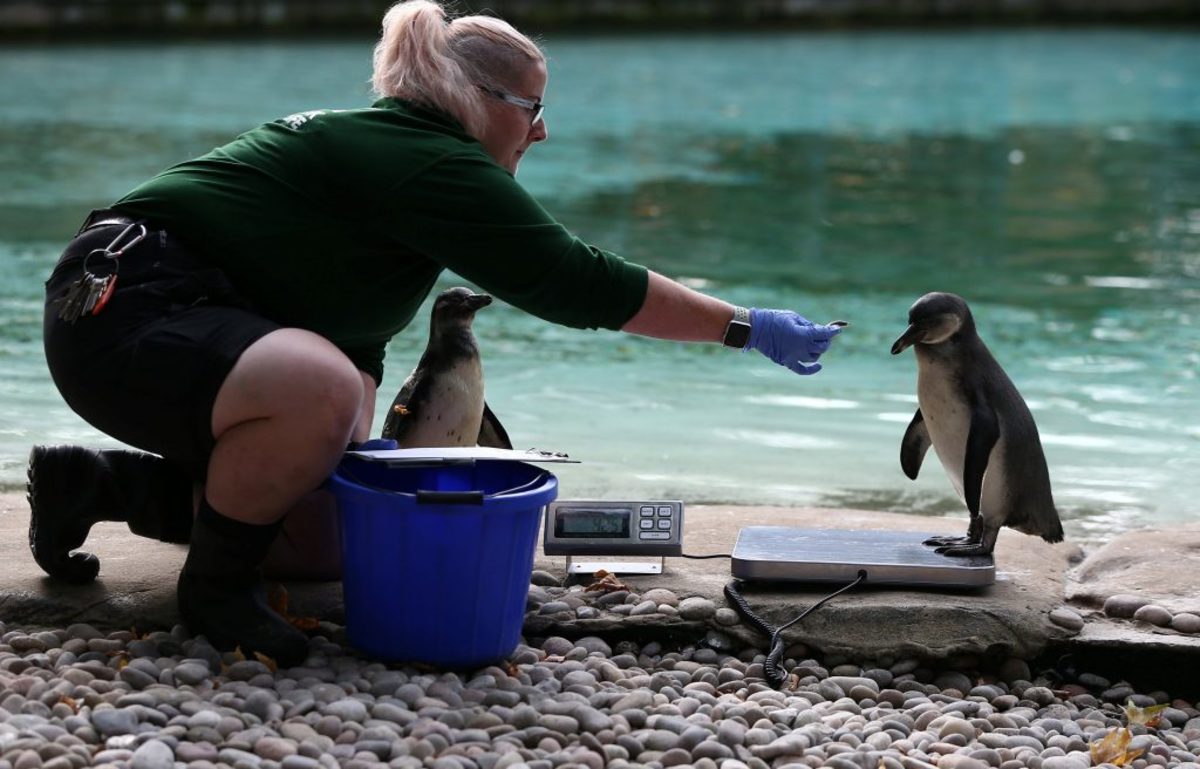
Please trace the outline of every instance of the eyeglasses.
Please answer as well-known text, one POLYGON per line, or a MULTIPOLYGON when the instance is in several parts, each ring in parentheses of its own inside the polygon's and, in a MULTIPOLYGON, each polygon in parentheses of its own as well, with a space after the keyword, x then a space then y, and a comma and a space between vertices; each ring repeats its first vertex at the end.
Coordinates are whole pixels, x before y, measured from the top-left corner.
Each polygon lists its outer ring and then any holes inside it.
POLYGON ((544 103, 540 100, 532 100, 510 94, 506 92, 481 86, 480 89, 492 96, 505 102, 522 108, 528 110, 531 114, 531 119, 530 123, 531 127, 537 124, 542 120, 545 107, 544 103))

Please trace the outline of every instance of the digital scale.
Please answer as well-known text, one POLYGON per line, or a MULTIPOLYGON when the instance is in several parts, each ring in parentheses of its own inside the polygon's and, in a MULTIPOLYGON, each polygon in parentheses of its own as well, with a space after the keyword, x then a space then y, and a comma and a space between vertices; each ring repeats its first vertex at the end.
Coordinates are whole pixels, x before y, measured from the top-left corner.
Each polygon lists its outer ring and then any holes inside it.
POLYGON ((877 530, 814 529, 777 526, 752 526, 741 529, 732 555, 731 572, 733 577, 749 581, 844 583, 854 581, 863 570, 867 573, 866 584, 873 585, 928 587, 975 588, 991 585, 995 580, 994 556, 951 556, 938 553, 923 541, 937 534, 905 531, 877 530))
POLYGON ((602 568, 614 573, 637 574, 662 574, 666 556, 682 556, 683 503, 677 500, 561 500, 552 502, 547 507, 544 531, 544 554, 549 555, 565 555, 567 574, 590 574, 602 568), (659 561, 575 562, 574 557, 579 555, 592 556, 657 556, 659 561))
MULTIPOLYGON (((992 555, 959 557, 940 554, 922 542, 936 534, 886 530, 815 529, 779 526, 749 526, 741 529, 731 557, 731 576, 745 581, 846 583, 854 580, 865 570, 870 585, 946 588, 981 588, 995 583, 995 563, 992 555)), ((601 568, 616 574, 661 574, 668 556, 682 556, 683 503, 677 500, 560 500, 548 504, 544 527, 544 554, 567 556, 567 574, 590 574, 601 568), (658 561, 575 561, 576 556, 657 557, 658 561)))

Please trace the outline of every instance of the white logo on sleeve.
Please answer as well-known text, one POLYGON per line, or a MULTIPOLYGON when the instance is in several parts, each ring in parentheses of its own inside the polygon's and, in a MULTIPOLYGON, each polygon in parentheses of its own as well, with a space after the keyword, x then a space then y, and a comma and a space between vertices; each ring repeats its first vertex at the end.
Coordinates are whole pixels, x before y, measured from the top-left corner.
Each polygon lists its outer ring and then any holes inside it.
POLYGON ((289 127, 295 130, 302 127, 313 118, 331 111, 332 110, 312 110, 293 114, 280 119, 280 122, 284 123, 289 127))

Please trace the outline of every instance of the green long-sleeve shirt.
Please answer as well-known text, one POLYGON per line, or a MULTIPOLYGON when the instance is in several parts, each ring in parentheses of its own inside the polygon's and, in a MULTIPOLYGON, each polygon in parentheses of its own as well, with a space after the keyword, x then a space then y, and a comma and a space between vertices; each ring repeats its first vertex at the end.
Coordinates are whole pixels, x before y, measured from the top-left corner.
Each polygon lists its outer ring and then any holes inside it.
POLYGON ((386 341, 408 325, 443 268, 451 270, 508 303, 551 322, 578 328, 621 328, 641 307, 646 292, 647 270, 576 239, 548 213, 451 118, 401 100, 384 98, 368 109, 305 112, 260 126, 199 158, 172 167, 127 194, 114 207, 127 215, 143 217, 176 234, 193 253, 221 267, 241 293, 272 320, 320 333, 348 354, 358 367, 381 381, 386 341))

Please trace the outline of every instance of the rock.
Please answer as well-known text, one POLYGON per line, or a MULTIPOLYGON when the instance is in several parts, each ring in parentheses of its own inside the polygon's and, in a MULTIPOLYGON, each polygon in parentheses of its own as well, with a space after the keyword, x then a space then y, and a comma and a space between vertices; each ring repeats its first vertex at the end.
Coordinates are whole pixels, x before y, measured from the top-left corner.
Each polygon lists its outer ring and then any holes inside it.
POLYGON ((1175 615, 1172 619, 1170 625, 1171 628, 1184 633, 1200 633, 1200 615, 1187 612, 1183 612, 1175 615))
POLYGON ((1150 599, 1128 594, 1118 594, 1110 597, 1104 601, 1103 610, 1107 617, 1131 619, 1137 610, 1151 603, 1150 599))
POLYGON ((344 722, 348 721, 361 723, 367 719, 368 713, 366 705, 359 700, 346 698, 326 704, 322 710, 326 714, 334 716, 344 722))
POLYGON ((545 570, 535 569, 531 574, 530 580, 532 585, 543 587, 561 587, 561 581, 551 573, 545 570))
POLYGON ((208 761, 213 762, 217 760, 218 754, 218 750, 213 744, 206 742, 182 742, 175 748, 175 755, 178 760, 186 763, 190 763, 196 761, 208 761))
POLYGON ((720 607, 714 613, 714 619, 717 624, 726 627, 732 626, 738 624, 740 619, 739 616, 735 610, 727 607, 720 607))
POLYGON ((155 739, 144 743, 135 751, 130 762, 131 769, 173 769, 175 759, 174 752, 165 742, 155 739))
MULTIPOLYGON (((1200 522, 1179 522, 1157 529, 1140 529, 1127 532, 1112 539, 1069 572, 1063 592, 1068 602, 1079 605, 1097 605, 1119 595, 1152 598, 1153 602, 1175 613, 1183 612, 1200 613, 1196 591, 1189 580, 1177 578, 1183 574, 1193 574, 1200 570, 1200 522)), ((1140 606, 1134 606, 1133 611, 1121 618, 1128 618, 1140 606)))
POLYGON ((130 709, 111 709, 105 708, 94 710, 91 715, 92 724, 100 735, 107 737, 118 735, 132 734, 137 726, 137 717, 130 709))
POLYGON ((1066 607, 1060 607, 1053 610, 1049 613, 1049 618, 1051 622, 1070 631, 1077 632, 1082 629, 1084 625, 1084 621, 1083 617, 1073 610, 1066 607))
POLYGON ((211 677, 211 672, 206 664, 194 662, 183 662, 175 666, 173 671, 176 680, 179 684, 196 686, 211 677))
POLYGON ((710 619, 716 612, 716 606, 710 599, 702 597, 690 597, 682 600, 678 606, 679 615, 682 619, 692 621, 710 619))
POLYGON ((663 604, 674 607, 678 607, 679 603, 679 599, 673 591, 662 588, 655 588, 646 591, 642 596, 643 600, 648 600, 652 601, 657 605, 663 604))
POLYGON ((1167 627, 1171 622, 1173 617, 1170 611, 1163 607, 1155 604, 1149 604, 1139 608, 1134 613, 1133 620, 1145 622, 1161 627, 1167 627))
POLYGON ((265 759, 281 761, 288 757, 297 753, 297 747, 288 740, 275 737, 263 737, 255 742, 253 747, 254 753, 265 759))
POLYGON ((593 654, 598 653, 607 658, 612 655, 612 650, 608 643, 596 636, 586 636, 579 639, 575 642, 576 647, 582 648, 589 654, 593 654))

